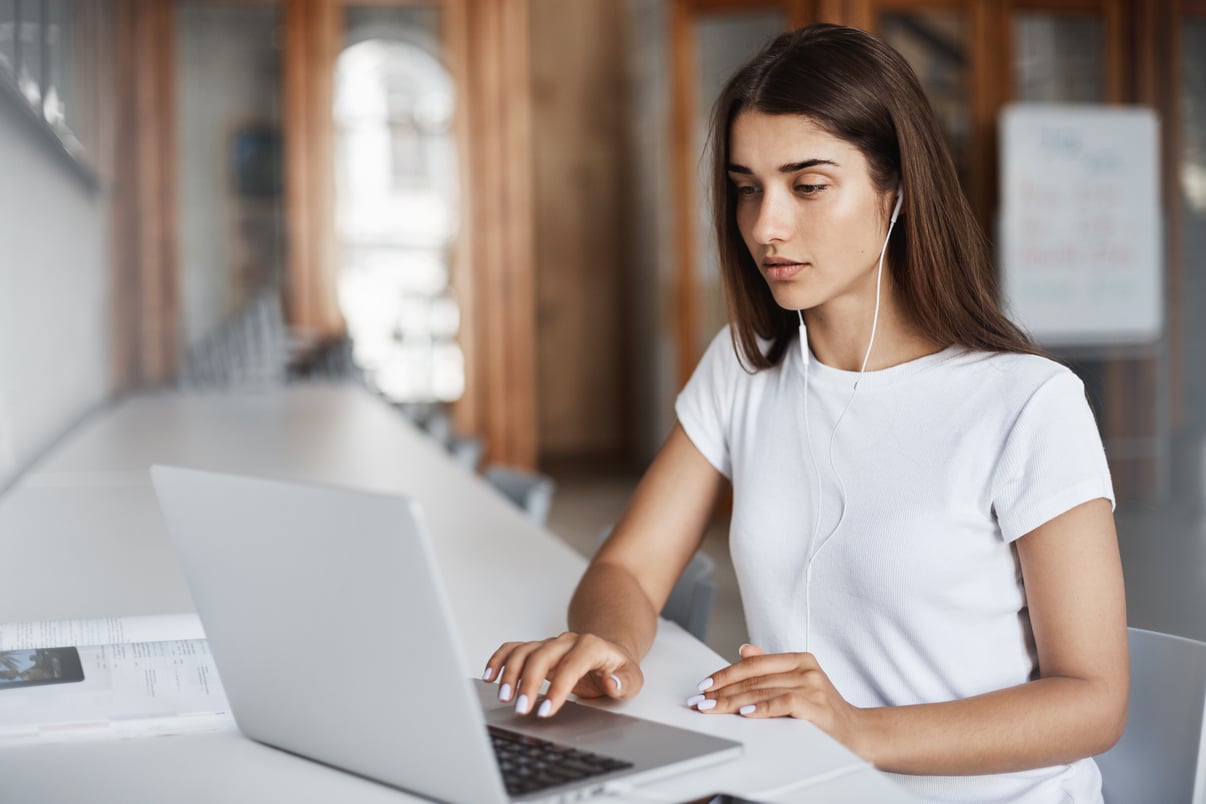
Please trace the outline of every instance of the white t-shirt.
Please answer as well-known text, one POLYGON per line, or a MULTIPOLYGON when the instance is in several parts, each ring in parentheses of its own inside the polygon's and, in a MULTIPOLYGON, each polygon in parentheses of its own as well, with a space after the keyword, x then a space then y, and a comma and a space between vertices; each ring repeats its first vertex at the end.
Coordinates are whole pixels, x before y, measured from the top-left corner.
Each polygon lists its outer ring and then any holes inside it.
MULTIPOLYGON (((816 465, 805 440, 805 375, 797 343, 775 368, 749 373, 739 360, 727 327, 713 341, 676 403, 677 418, 698 450, 734 484, 730 545, 752 643, 772 652, 811 651, 844 699, 863 708, 949 701, 1017 685, 1037 677, 1037 662, 1014 540, 1084 501, 1114 497, 1104 451, 1081 381, 1064 366, 1037 356, 976 352, 956 347, 881 371, 865 373, 851 402, 856 374, 810 360, 807 420, 816 465)), ((916 794, 937 802, 1100 802, 1100 775, 1091 759, 1069 765, 987 777, 892 776, 916 794)))

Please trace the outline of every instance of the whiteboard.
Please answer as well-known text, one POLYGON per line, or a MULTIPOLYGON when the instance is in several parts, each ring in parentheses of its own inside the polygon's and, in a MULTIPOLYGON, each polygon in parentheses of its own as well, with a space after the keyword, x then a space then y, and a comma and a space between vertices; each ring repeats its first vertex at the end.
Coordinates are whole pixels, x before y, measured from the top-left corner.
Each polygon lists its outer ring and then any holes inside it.
POLYGON ((1016 104, 1005 107, 1000 120, 1002 151, 1002 190, 999 236, 1004 297, 1008 313, 1043 346, 1127 345, 1155 343, 1163 330, 1162 218, 1159 207, 1158 123, 1150 108, 1087 105, 1016 104))

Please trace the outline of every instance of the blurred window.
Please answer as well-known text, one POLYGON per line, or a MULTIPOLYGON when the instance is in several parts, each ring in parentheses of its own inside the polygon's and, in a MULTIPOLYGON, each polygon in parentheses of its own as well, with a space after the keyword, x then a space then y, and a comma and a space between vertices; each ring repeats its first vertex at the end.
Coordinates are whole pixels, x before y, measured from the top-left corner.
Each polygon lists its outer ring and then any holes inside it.
POLYGON ((344 14, 344 48, 337 61, 334 96, 336 192, 336 225, 339 302, 353 342, 353 358, 371 384, 396 402, 451 402, 464 392, 464 358, 456 337, 460 327, 460 308, 450 285, 450 261, 459 228, 459 177, 453 123, 456 94, 451 76, 441 59, 439 9, 420 7, 348 7, 344 14))
POLYGON ((102 53, 106 48, 104 19, 110 9, 107 0, 93 0, 83 3, 66 0, 0 0, 0 98, 7 95, 33 113, 78 167, 83 167, 90 180, 93 174, 88 153, 96 150, 96 92, 101 89, 97 79, 102 53))
POLYGON ((19 90, 31 106, 38 107, 43 91, 42 81, 43 67, 43 45, 45 40, 43 11, 48 9, 43 7, 41 0, 18 0, 16 36, 17 59, 16 68, 16 77, 19 90))
POLYGON ((0 80, 14 81, 16 58, 17 58, 15 40, 17 23, 16 18, 16 0, 0 0, 0 80))
MULTIPOLYGON (((1190 18, 1183 24, 1181 50, 1182 55, 1180 96, 1179 101, 1182 112, 1181 130, 1184 146, 1182 157, 1180 178, 1187 209, 1199 225, 1206 214, 1206 18, 1196 19, 1190 18)), ((1193 262, 1189 264, 1206 264, 1202 261, 1193 262)))
POLYGON ((918 76, 944 133, 962 184, 968 186, 970 166, 970 138, 971 120, 967 85, 970 72, 968 64, 966 15, 960 11, 936 10, 884 13, 879 19, 881 37, 904 56, 918 76))
POLYGON ((1180 305, 1183 331, 1182 363, 1185 387, 1182 407, 1189 454, 1182 465, 1188 468, 1185 480, 1180 485, 1188 492, 1190 504, 1200 510, 1206 502, 1206 373, 1201 370, 1206 349, 1206 317, 1199 312, 1206 303, 1206 17, 1185 17, 1181 30, 1181 52, 1179 104, 1182 116, 1179 124, 1182 147, 1179 168, 1183 210, 1181 238, 1182 262, 1184 266, 1182 291, 1175 303, 1180 305))
POLYGON ((1053 12, 1026 11, 1014 16, 1015 55, 1014 64, 1015 96, 1017 100, 1031 102, 1102 102, 1106 100, 1104 80, 1105 68, 1103 23, 1098 15, 1053 12))

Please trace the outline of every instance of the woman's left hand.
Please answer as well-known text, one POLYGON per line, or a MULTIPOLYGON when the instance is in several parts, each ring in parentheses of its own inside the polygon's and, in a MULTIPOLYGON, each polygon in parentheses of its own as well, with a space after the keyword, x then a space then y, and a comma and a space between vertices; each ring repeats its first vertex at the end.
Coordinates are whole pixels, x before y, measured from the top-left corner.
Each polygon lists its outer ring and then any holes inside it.
POLYGON ((713 674, 700 684, 701 692, 687 700, 689 705, 706 714, 736 713, 748 718, 792 717, 807 720, 856 753, 863 731, 863 711, 847 702, 836 690, 811 653, 769 654, 755 646, 746 644, 741 647, 742 660, 713 674))

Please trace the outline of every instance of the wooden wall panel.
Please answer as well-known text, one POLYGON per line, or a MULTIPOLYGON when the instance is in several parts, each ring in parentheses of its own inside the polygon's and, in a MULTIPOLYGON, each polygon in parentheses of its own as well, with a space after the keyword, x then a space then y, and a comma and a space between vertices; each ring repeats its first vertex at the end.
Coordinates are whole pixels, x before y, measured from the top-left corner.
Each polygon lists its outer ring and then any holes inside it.
POLYGON ((140 286, 136 272, 137 217, 134 211, 137 197, 135 190, 137 144, 134 129, 136 103, 134 93, 128 90, 135 82, 137 59, 133 42, 134 0, 118 0, 114 4, 114 74, 113 131, 110 242, 110 279, 111 349, 110 372, 115 390, 119 391, 134 387, 139 379, 139 304, 140 286))
POLYGON ((540 454, 550 456, 616 455, 626 447, 623 350, 625 339, 621 303, 625 280, 624 171, 627 116, 623 6, 608 0, 532 0, 532 118, 534 247, 538 417, 540 454))
POLYGON ((463 396, 451 408, 456 432, 483 435, 484 411, 482 380, 479 370, 479 330, 476 312, 479 296, 474 278, 476 241, 471 197, 478 183, 470 171, 473 151, 474 110, 470 101, 469 87, 473 79, 470 64, 471 45, 469 39, 468 0, 444 0, 441 24, 448 65, 457 89, 456 109, 454 117, 454 132, 461 168, 459 175, 462 218, 451 257, 450 280, 462 312, 459 339, 464 357, 465 371, 465 384, 463 396))
POLYGON ((289 324, 323 335, 337 335, 344 329, 337 303, 334 222, 333 123, 332 112, 334 63, 338 53, 340 30, 339 7, 327 0, 284 0, 283 78, 286 241, 286 270, 285 303, 289 324))
POLYGON ((465 317, 474 319, 466 347, 474 418, 465 425, 465 412, 458 411, 457 421, 465 431, 485 437, 487 460, 527 468, 535 467, 537 455, 534 316, 529 19, 528 0, 468 0, 465 6, 465 40, 468 45, 462 86, 469 123, 466 214, 473 231, 471 246, 473 304, 464 308, 465 317))
POLYGON ((160 384, 173 378, 178 363, 178 294, 176 202, 176 175, 173 22, 171 5, 150 0, 120 0, 114 5, 117 97, 114 128, 112 281, 114 346, 112 370, 116 388, 160 384))
POLYGON ((677 386, 685 385, 700 357, 695 343, 699 327, 700 292, 696 266, 698 260, 693 233, 696 190, 694 169, 699 157, 693 140, 691 123, 697 101, 694 95, 695 44, 691 26, 696 10, 691 0, 676 0, 672 9, 670 39, 670 58, 672 75, 670 152, 672 156, 672 196, 675 200, 674 224, 677 258, 675 290, 677 386))

